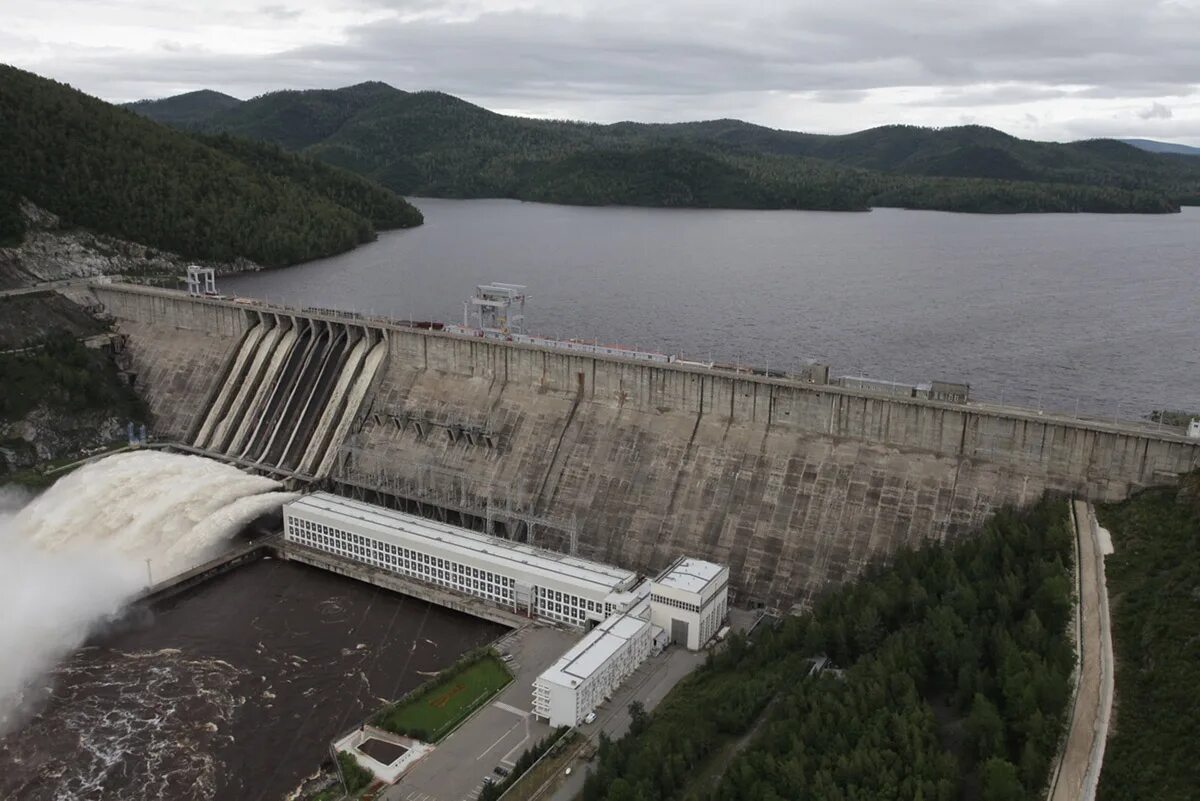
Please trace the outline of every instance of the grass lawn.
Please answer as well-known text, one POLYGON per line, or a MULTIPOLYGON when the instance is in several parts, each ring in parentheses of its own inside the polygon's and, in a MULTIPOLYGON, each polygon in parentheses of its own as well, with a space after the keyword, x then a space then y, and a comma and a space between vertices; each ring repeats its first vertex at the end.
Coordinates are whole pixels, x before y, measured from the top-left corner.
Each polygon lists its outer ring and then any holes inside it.
POLYGON ((489 655, 459 670, 455 669, 409 699, 383 713, 380 717, 381 727, 397 733, 405 733, 427 742, 436 742, 476 709, 492 697, 513 679, 505 666, 495 655, 489 655))

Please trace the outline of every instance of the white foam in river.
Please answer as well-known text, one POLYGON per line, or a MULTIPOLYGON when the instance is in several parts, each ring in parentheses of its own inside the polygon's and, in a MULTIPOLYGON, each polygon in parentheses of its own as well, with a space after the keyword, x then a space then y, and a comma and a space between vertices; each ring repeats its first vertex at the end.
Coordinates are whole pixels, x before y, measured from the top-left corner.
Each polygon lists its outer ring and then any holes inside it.
POLYGON ((204 457, 140 450, 111 456, 76 470, 36 498, 12 487, 0 489, 0 622, 0 736, 17 723, 18 714, 40 675, 83 641, 94 626, 117 614, 126 601, 148 583, 146 559, 155 583, 189 569, 214 556, 230 538, 259 515, 271 511, 294 496, 279 490, 279 483, 204 457))

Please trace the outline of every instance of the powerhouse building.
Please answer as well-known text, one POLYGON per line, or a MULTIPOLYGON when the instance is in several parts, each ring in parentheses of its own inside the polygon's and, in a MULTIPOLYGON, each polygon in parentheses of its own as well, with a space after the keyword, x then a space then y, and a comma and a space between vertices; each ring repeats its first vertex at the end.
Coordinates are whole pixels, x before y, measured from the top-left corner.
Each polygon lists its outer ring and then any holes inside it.
POLYGON ((653 647, 652 625, 647 616, 626 612, 614 615, 598 625, 535 680, 533 692, 533 710, 536 715, 549 721, 551 726, 575 726, 619 687, 622 682, 640 666, 653 647))
POLYGON ((521 614, 584 628, 595 627, 534 681, 533 712, 553 725, 576 725, 612 694, 647 657, 672 641, 694 651, 704 646, 719 629, 727 613, 728 567, 681 556, 653 580, 639 582, 636 573, 604 564, 552 552, 327 493, 313 493, 283 506, 285 540, 488 601, 521 614))
POLYGON ((651 581, 651 621, 668 633, 670 641, 692 650, 698 650, 715 635, 726 617, 727 609, 729 570, 727 566, 681 556, 651 581))
POLYGON ((627 609, 602 623, 537 679, 534 686, 534 712, 554 725, 576 725, 615 691, 646 657, 671 641, 691 650, 699 650, 714 637, 724 622, 727 612, 729 570, 727 566, 681 556, 654 579, 640 585, 627 609))
POLYGON ((600 622, 637 600, 637 576, 634 572, 571 556, 559 554, 323 492, 308 495, 284 505, 284 539, 482 599, 517 612, 580 627, 600 622))

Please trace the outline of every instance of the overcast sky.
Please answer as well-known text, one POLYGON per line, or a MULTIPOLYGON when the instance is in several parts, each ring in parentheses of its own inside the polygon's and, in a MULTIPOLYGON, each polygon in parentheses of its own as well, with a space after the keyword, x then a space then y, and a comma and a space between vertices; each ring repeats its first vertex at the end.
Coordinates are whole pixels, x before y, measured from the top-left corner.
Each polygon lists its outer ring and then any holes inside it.
POLYGON ((668 121, 735 117, 775 127, 818 132, 846 132, 892 122, 929 125, 988 124, 1027 138, 1066 140, 1098 136, 1139 136, 1200 145, 1200 0, 793 0, 784 3, 747 0, 302 0, 201 0, 0 0, 0 59, 115 102, 211 88, 244 98, 281 88, 331 88, 376 79, 403 89, 439 89, 506 113, 608 122, 619 120, 668 121))

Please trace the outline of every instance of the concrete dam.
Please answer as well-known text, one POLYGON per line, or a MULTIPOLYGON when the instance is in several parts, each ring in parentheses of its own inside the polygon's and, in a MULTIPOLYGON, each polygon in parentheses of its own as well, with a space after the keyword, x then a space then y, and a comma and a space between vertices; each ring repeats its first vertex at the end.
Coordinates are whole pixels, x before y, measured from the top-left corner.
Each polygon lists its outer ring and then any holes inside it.
POLYGON ((982 522, 996 507, 1033 501, 1046 489, 1074 492, 1094 500, 1116 500, 1141 487, 1170 482, 1200 465, 1200 442, 1168 431, 1045 415, 1030 410, 885 396, 855 389, 671 364, 653 364, 408 327, 385 320, 196 297, 166 290, 116 285, 93 289, 126 338, 130 370, 150 409, 156 436, 249 467, 314 482, 347 494, 411 509, 645 572, 661 569, 682 551, 730 565, 733 601, 785 610, 848 578, 901 545, 957 536, 982 522))

